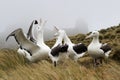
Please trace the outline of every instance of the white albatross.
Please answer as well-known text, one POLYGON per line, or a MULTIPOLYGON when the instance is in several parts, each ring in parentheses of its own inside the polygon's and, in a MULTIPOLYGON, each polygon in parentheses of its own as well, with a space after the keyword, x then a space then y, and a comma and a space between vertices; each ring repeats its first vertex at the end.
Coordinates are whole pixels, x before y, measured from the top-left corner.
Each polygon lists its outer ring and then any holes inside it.
MULTIPOLYGON (((14 36, 14 37, 16 41, 20 47, 20 48, 23 52, 24 53, 26 58, 31 62, 35 62, 39 60, 42 60, 46 58, 46 56, 48 57, 48 52, 47 55, 45 53, 46 53, 46 49, 42 48, 45 46, 39 46, 31 41, 27 39, 27 38, 24 34, 22 29, 20 28, 15 30, 7 36, 6 41, 7 41, 10 36, 14 36)), ((36 26, 37 27, 38 27, 37 23, 36 26)))
MULTIPOLYGON (((46 45, 44 41, 44 37, 43 32, 44 32, 43 28, 45 25, 46 21, 43 22, 40 18, 40 23, 34 24, 33 28, 34 26, 34 30, 33 33, 34 31, 33 35, 35 38, 36 45, 40 47, 40 51, 39 54, 42 54, 42 58, 45 59, 47 59, 49 57, 48 53, 49 53, 51 49, 50 50, 49 46, 46 45)), ((33 56, 32 56, 28 54, 28 56, 27 54, 28 58, 32 59, 33 56)))
POLYGON ((111 48, 107 43, 103 44, 99 42, 99 32, 97 31, 93 31, 90 35, 85 38, 91 38, 92 36, 93 39, 91 43, 89 44, 88 49, 88 53, 90 56, 94 58, 94 65, 98 65, 98 64, 102 63, 102 58, 108 58, 111 51, 111 48), (96 61, 100 59, 100 62, 96 61))

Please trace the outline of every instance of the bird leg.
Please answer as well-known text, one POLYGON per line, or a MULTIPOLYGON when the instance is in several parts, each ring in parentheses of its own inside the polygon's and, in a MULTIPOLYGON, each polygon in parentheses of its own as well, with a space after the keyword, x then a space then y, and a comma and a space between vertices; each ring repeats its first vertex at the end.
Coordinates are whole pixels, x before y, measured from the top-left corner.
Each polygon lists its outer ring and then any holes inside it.
POLYGON ((56 67, 57 63, 58 62, 54 61, 54 67, 56 67))
POLYGON ((98 66, 100 63, 99 64, 99 59, 95 58, 94 61, 94 67, 98 66))
POLYGON ((96 58, 94 58, 93 63, 94 68, 96 65, 96 58))
POLYGON ((99 58, 100 62, 101 65, 103 63, 102 58, 103 57, 99 58))
POLYGON ((74 61, 77 62, 78 58, 77 56, 74 56, 74 61))

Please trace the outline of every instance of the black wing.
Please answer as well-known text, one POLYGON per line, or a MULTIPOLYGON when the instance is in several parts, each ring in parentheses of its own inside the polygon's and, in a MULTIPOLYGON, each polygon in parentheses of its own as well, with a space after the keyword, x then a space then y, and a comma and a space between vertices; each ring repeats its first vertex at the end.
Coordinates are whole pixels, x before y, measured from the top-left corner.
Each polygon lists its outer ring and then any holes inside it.
POLYGON ((60 48, 61 48, 60 45, 61 44, 58 45, 52 49, 51 50, 51 55, 54 56, 59 56, 60 48))
POLYGON ((68 45, 66 44, 62 45, 61 46, 60 52, 67 52, 68 48, 68 45))
POLYGON ((77 44, 73 46, 73 50, 78 54, 80 54, 87 51, 87 47, 83 44, 81 43, 82 44, 77 44))
POLYGON ((52 49, 51 50, 51 55, 54 56, 58 57, 60 52, 62 53, 67 52, 68 46, 67 44, 63 45, 59 45, 61 44, 58 45, 52 49))
POLYGON ((107 43, 106 45, 102 45, 100 49, 102 49, 104 52, 105 53, 111 50, 111 48, 107 43))

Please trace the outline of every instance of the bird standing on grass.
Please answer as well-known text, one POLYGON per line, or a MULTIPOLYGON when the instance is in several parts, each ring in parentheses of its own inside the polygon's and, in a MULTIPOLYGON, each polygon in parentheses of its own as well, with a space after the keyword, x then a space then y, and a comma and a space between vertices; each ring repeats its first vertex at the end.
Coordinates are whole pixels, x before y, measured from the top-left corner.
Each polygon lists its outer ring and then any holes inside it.
POLYGON ((111 48, 107 43, 103 44, 99 42, 99 32, 97 31, 93 31, 90 35, 86 37, 86 39, 89 38, 93 38, 92 42, 89 44, 88 49, 88 53, 94 60, 94 66, 99 65, 101 62, 102 64, 102 58, 108 58, 111 51, 111 48), (99 61, 98 62, 98 60, 99 60, 99 61))

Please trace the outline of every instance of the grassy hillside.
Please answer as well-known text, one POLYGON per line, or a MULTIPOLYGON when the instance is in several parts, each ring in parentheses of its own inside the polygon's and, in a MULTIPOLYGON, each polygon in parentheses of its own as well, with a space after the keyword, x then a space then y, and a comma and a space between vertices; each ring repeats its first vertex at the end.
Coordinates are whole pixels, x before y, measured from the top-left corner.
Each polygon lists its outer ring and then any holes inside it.
MULTIPOLYGON (((59 62, 59 64, 55 68, 51 62, 52 61, 46 60, 40 61, 36 63, 31 63, 24 58, 23 56, 19 56, 16 51, 17 50, 5 49, 1 49, 0 52, 0 80, 120 80, 120 25, 105 29, 100 30, 100 41, 103 43, 107 42, 108 43, 109 43, 112 48, 112 52, 109 59, 107 64, 105 63, 96 68, 93 67, 92 59, 87 54, 82 58, 80 58, 78 62, 75 62, 69 59, 67 59, 63 62, 59 62)), ((73 43, 78 43, 82 42, 86 44, 87 45, 90 43, 91 39, 89 39, 85 40, 86 35, 80 34, 74 36, 70 36, 70 40, 71 39, 73 43)), ((54 44, 55 40, 50 40, 45 42, 51 47, 54 44)))

